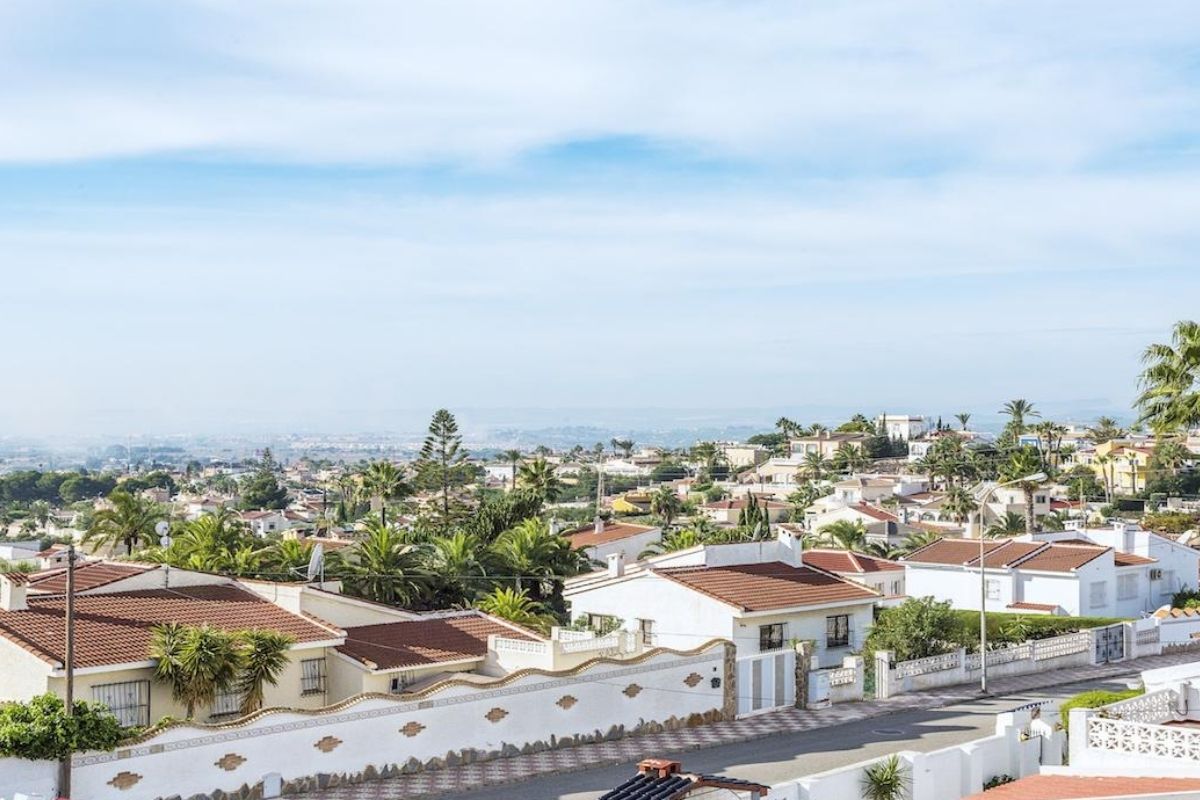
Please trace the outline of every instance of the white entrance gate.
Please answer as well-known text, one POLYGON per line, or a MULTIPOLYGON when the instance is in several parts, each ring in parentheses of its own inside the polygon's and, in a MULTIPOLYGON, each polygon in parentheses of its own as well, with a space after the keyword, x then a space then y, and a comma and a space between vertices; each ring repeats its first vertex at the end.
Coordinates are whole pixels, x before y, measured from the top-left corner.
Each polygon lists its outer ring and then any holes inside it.
POLYGON ((742 717, 793 706, 795 702, 795 675, 796 653, 789 649, 743 656, 737 658, 737 682, 738 716, 742 717))

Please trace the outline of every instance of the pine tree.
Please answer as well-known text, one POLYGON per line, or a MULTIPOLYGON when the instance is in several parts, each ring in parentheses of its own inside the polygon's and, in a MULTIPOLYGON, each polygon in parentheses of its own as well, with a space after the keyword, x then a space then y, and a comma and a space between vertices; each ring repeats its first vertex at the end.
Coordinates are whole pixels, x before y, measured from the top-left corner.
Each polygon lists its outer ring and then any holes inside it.
POLYGON ((436 490, 440 494, 439 509, 439 524, 444 529, 448 528, 453 518, 451 488, 462 483, 465 476, 464 463, 469 453, 463 447, 456 420, 448 409, 438 409, 433 416, 417 462, 418 474, 425 485, 436 490))

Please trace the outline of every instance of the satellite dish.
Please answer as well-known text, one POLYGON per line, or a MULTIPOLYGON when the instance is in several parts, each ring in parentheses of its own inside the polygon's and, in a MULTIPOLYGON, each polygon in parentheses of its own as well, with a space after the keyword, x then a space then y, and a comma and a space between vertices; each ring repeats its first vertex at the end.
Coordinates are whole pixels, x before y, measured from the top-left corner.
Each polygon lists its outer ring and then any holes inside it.
POLYGON ((166 536, 169 530, 169 523, 166 521, 159 521, 155 526, 155 531, 157 535, 161 536, 166 536))
POLYGON ((316 543, 312 549, 309 562, 306 573, 308 581, 314 580, 320 577, 323 571, 323 543, 316 543))

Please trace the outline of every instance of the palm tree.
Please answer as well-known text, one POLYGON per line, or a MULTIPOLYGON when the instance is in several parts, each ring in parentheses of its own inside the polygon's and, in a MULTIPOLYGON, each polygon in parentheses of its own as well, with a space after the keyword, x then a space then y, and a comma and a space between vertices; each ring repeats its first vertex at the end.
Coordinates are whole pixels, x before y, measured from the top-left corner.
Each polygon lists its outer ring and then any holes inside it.
POLYGON ((509 587, 496 587, 493 591, 480 599, 476 607, 485 613, 542 633, 547 633, 554 622, 554 618, 545 612, 542 605, 528 596, 525 591, 509 587))
POLYGON ((952 520, 959 523, 965 523, 973 512, 977 510, 978 505, 969 491, 961 486, 952 486, 948 491, 942 507, 952 520))
POLYGON ((551 532, 546 522, 537 518, 529 518, 501 534, 493 545, 493 551, 503 564, 505 571, 512 577, 514 589, 527 591, 534 600, 542 601, 548 593, 560 592, 563 579, 577 574, 591 565, 582 551, 574 551, 567 539, 551 532))
POLYGON ((507 449, 500 455, 511 467, 510 490, 515 490, 516 486, 518 465, 523 457, 522 451, 518 449, 507 449))
POLYGON ((489 588, 494 579, 489 576, 497 570, 496 558, 478 535, 464 530, 458 530, 450 535, 437 537, 433 542, 426 556, 425 567, 431 573, 437 589, 436 593, 439 607, 469 604, 489 588))
POLYGON ((30 504, 29 509, 29 516, 37 523, 39 530, 45 530, 51 517, 51 508, 49 503, 43 500, 38 500, 30 504))
POLYGON ((404 478, 403 472, 392 462, 384 460, 370 462, 360 475, 363 492, 371 498, 371 508, 379 513, 382 523, 386 525, 387 502, 405 496, 410 493, 410 488, 404 478))
POLYGON ((831 462, 832 467, 851 473, 864 467, 868 460, 862 449, 856 445, 848 443, 842 443, 835 452, 831 462))
POLYGON ((1106 499, 1106 503, 1112 503, 1112 498, 1114 485, 1113 466, 1114 460, 1112 455, 1104 455, 1096 457, 1096 462, 1101 468, 1101 473, 1104 480, 1106 499))
POLYGON ((1010 417, 1010 424, 1016 434, 1024 433, 1026 427, 1025 423, 1027 418, 1041 417, 1035 409, 1032 403, 1023 399, 1016 399, 1006 402, 1000 412, 1010 417))
POLYGON ((119 489, 114 491, 107 497, 111 506, 96 512, 89 527, 82 540, 83 544, 114 549, 118 546, 124 546, 126 554, 131 554, 141 543, 153 537, 156 524, 165 518, 165 513, 161 506, 150 500, 119 489))
POLYGON ((696 444, 692 449, 692 458, 700 463, 705 473, 711 478, 716 465, 721 456, 721 452, 714 442, 708 441, 704 441, 696 444))
POLYGON ((903 554, 907 554, 940 540, 943 536, 931 530, 925 530, 910 534, 905 538, 900 549, 903 554))
POLYGON ((650 500, 650 510, 662 520, 664 529, 669 529, 673 520, 682 509, 682 504, 677 494, 669 486, 662 486, 652 494, 650 500))
POLYGON ((516 479, 517 485, 521 488, 530 490, 537 494, 546 502, 553 502, 561 492, 562 484, 555 471, 555 467, 544 458, 539 457, 522 465, 516 479))
POLYGON ((1144 368, 1139 380, 1142 391, 1135 403, 1141 414, 1139 421, 1148 424, 1156 434, 1161 435, 1200 425, 1200 391, 1196 390, 1200 377, 1200 323, 1184 319, 1174 325, 1170 344, 1161 343, 1151 344, 1144 352, 1142 358, 1144 368))
POLYGON ((960 424, 962 432, 967 430, 969 421, 971 417, 971 414, 966 412, 961 412, 954 415, 956 419, 960 424))
POLYGON ((167 623, 153 628, 150 649, 151 658, 156 660, 155 677, 169 685, 174 698, 186 705, 188 719, 194 718, 196 706, 210 705, 217 695, 233 686, 238 675, 240 659, 236 638, 233 634, 207 626, 186 626, 179 623, 167 623))
POLYGON ((1025 517, 1020 514, 1008 511, 985 530, 985 536, 992 538, 1002 538, 1017 535, 1027 530, 1027 523, 1025 517))
POLYGON ((1033 533, 1036 528, 1034 504, 1034 492, 1042 483, 1021 479, 1042 471, 1041 455, 1036 448, 1026 446, 1015 450, 1010 454, 1008 462, 1001 467, 1001 478, 1005 481, 1013 481, 1012 485, 1021 489, 1024 495, 1026 533, 1033 533))
POLYGON ((822 527, 818 532, 823 540, 841 549, 848 550, 854 550, 861 549, 866 543, 867 530, 861 520, 850 521, 846 520, 838 520, 822 527))
POLYGON ((628 459, 631 455, 635 444, 634 440, 624 439, 617 439, 615 438, 610 441, 614 449, 614 453, 618 450, 620 450, 624 458, 628 459))
POLYGON ((674 530, 664 534, 659 542, 651 544, 639 554, 638 558, 643 559, 669 552, 687 549, 704 543, 707 539, 702 532, 693 527, 674 530))
POLYGON ((343 561, 347 585, 351 592, 378 602, 394 604, 408 602, 421 595, 428 582, 428 576, 424 569, 421 549, 407 541, 401 531, 378 520, 369 520, 364 538, 355 543, 343 561))
POLYGON ((1115 439, 1119 439, 1126 435, 1125 431, 1114 418, 1106 416, 1100 416, 1095 425, 1087 429, 1087 434, 1093 445, 1099 445, 1115 439))
POLYGON ((293 579, 288 576, 303 575, 311 559, 313 543, 302 539, 281 539, 272 542, 263 554, 263 560, 276 575, 279 580, 293 579))
POLYGON ((819 481, 830 470, 831 466, 829 460, 824 457, 820 451, 810 451, 805 454, 801 466, 800 471, 807 475, 812 481, 819 481))
POLYGON ((249 630, 238 634, 240 672, 237 679, 236 688, 242 696, 240 712, 243 716, 262 708, 266 684, 276 686, 280 676, 289 663, 288 652, 294 640, 291 636, 271 630, 249 630))

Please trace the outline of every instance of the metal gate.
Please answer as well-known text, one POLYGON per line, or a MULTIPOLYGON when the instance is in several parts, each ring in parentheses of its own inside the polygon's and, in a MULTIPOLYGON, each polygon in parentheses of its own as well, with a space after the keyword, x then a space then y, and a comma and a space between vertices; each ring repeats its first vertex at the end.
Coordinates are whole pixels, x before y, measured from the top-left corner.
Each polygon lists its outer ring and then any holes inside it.
POLYGON ((1095 648, 1095 655, 1094 662, 1098 664, 1114 661, 1122 661, 1125 657, 1125 626, 1120 624, 1093 629, 1095 648))
POLYGON ((790 649, 741 657, 737 661, 737 671, 738 717, 794 706, 796 685, 795 673, 796 653, 790 649))

